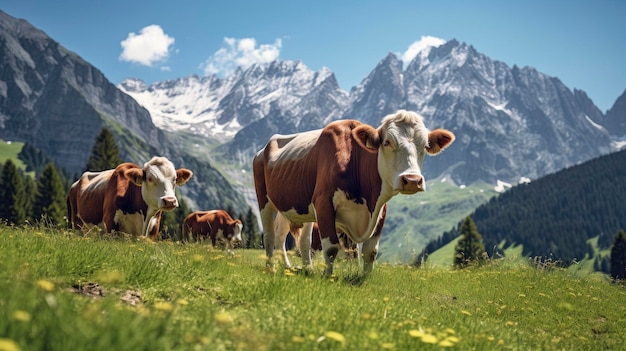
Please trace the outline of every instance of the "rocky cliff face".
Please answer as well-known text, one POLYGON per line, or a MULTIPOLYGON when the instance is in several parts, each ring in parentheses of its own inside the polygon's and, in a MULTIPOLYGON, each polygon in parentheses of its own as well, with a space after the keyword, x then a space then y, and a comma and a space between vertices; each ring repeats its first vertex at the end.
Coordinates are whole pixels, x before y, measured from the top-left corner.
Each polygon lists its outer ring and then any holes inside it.
POLYGON ((201 208, 211 208, 217 203, 224 203, 236 208, 245 208, 245 200, 215 168, 186 154, 176 134, 170 137, 155 125, 148 111, 106 79, 100 71, 25 21, 14 18, 0 11, 0 139, 27 142, 41 150, 59 166, 72 174, 82 173, 96 137, 103 127, 109 127, 115 136, 124 160, 134 162, 141 165, 154 155, 168 156, 177 166, 201 169, 180 192, 190 195, 191 202, 201 208), (217 188, 212 191, 205 186, 209 179, 217 188))
POLYGON ((618 97, 616 101, 612 107, 607 113, 603 121, 603 123, 613 136, 622 138, 626 136, 626 89, 619 98, 618 97))
MULTIPOLYGON (((96 135, 104 125, 121 125, 128 129, 134 137, 143 140, 146 144, 156 146, 164 142, 164 133, 154 126, 148 112, 107 80, 102 73, 75 54, 69 51, 24 20, 18 20, 0 12, 0 49, 1 54, 0 70, 0 138, 26 141, 47 152, 50 157, 71 172, 81 172, 96 135)), ((137 155, 126 152, 126 156, 135 162, 137 155)))

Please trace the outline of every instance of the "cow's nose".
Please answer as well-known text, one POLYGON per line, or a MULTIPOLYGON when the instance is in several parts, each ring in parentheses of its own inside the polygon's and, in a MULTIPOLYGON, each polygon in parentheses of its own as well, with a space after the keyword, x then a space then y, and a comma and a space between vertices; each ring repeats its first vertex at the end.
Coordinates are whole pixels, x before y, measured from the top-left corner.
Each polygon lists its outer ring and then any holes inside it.
POLYGON ((177 207, 177 201, 175 197, 164 197, 162 198, 163 204, 163 209, 173 209, 177 207))
POLYGON ((422 191, 424 191, 424 179, 421 175, 413 174, 405 174, 400 176, 400 183, 401 187, 400 191, 403 193, 410 194, 422 191))

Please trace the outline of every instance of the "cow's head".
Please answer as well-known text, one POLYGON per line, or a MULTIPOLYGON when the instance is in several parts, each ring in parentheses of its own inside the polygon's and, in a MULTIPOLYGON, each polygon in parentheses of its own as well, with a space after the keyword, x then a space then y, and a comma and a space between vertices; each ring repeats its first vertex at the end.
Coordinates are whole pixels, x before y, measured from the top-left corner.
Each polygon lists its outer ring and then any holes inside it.
POLYGON ((182 186, 190 179, 193 173, 189 170, 184 168, 175 169, 173 163, 165 157, 154 157, 144 164, 143 168, 132 168, 127 170, 124 175, 132 182, 136 185, 141 187, 142 195, 143 199, 149 208, 159 210, 170 211, 178 207, 178 203, 175 193, 175 185, 182 186))
POLYGON ((233 223, 233 237, 231 240, 234 242, 242 242, 243 240, 241 235, 243 226, 242 221, 238 219, 235 219, 233 223))
POLYGON ((398 193, 411 194, 425 190, 425 182, 422 172, 422 164, 425 154, 434 155, 439 153, 453 142, 455 138, 454 134, 447 130, 441 129, 430 131, 425 127, 422 116, 414 112, 401 110, 383 118, 382 124, 377 130, 368 125, 360 125, 353 130, 353 134, 359 145, 370 152, 378 153, 378 171, 383 183, 383 187, 391 191, 393 195, 398 193))

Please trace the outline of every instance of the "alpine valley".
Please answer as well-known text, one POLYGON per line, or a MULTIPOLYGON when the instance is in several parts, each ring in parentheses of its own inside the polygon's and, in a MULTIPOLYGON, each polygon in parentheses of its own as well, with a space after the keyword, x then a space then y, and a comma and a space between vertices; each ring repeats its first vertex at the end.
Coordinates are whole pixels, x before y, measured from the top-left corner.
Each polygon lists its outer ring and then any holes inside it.
POLYGON ((24 20, 14 18, 0 11, 0 139, 26 142, 41 150, 59 166, 74 174, 82 172, 96 136, 105 125, 112 130, 126 160, 141 164, 154 154, 170 157, 176 165, 192 169, 195 177, 180 191, 193 209, 236 207, 243 213, 251 206, 256 211, 256 200, 250 172, 252 157, 273 133, 287 134, 320 128, 332 120, 352 118, 377 126, 384 116, 399 109, 414 110, 424 116, 427 128, 447 128, 456 134, 456 142, 442 154, 424 161, 424 174, 428 182, 426 193, 409 196, 399 195, 391 201, 380 250, 382 260, 406 263, 431 239, 455 226, 457 222, 502 189, 521 182, 528 182, 571 166, 619 150, 626 131, 626 91, 609 111, 601 112, 582 90, 571 90, 558 79, 539 72, 531 67, 512 67, 479 53, 469 44, 452 39, 440 46, 423 49, 407 66, 392 52, 383 58, 367 77, 349 91, 340 88, 332 71, 326 67, 314 72, 301 61, 277 61, 264 65, 253 65, 225 77, 195 75, 148 85, 133 77, 114 85, 96 68, 24 20))

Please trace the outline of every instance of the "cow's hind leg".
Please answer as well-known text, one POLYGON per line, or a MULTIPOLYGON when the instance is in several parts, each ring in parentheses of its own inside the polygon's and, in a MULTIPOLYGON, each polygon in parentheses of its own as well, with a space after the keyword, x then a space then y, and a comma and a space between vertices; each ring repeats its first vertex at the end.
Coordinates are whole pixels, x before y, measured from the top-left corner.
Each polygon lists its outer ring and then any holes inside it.
POLYGON ((303 228, 301 229, 301 233, 298 242, 297 242, 302 259, 303 263, 303 268, 308 269, 312 269, 311 246, 311 236, 313 228, 313 222, 309 222, 304 224, 303 228))
MULTIPOLYGON (((275 240, 274 244, 276 249, 281 251, 283 260, 287 268, 291 268, 291 264, 288 257, 287 252, 285 245, 286 243, 286 239, 288 235, 290 230, 290 226, 288 220, 278 213, 274 222, 275 240)), ((296 235, 293 232, 292 235, 296 235)))
POLYGON ((268 202, 261 210, 260 212, 263 229, 263 241, 266 253, 267 260, 266 261, 266 267, 271 270, 276 270, 273 261, 273 256, 275 244, 274 219, 276 212, 273 206, 268 202))

